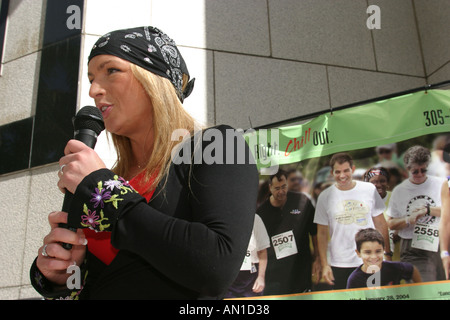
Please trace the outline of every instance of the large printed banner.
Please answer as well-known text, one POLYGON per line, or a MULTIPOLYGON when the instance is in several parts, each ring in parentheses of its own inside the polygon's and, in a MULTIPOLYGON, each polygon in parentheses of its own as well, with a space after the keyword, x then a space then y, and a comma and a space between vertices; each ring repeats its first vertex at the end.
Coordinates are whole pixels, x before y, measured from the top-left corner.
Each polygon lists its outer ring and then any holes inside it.
MULTIPOLYGON (((390 175, 390 180, 387 187, 389 194, 407 178, 409 174, 403 163, 403 154, 412 146, 420 145, 430 150, 433 157, 426 174, 439 176, 444 180, 450 176, 450 165, 443 162, 439 147, 442 141, 450 141, 450 90, 433 89, 404 95, 355 107, 327 112, 302 124, 269 129, 249 130, 244 134, 260 169, 260 195, 258 206, 270 197, 269 191, 263 192, 263 186, 267 187, 268 176, 282 169, 286 171, 296 171, 300 177, 301 192, 306 193, 314 205, 320 192, 334 183, 330 173, 329 160, 334 153, 344 152, 350 154, 354 161, 356 169, 353 175, 353 180, 363 180, 363 175, 366 170, 375 166, 388 168, 390 175)), ((319 299, 345 300, 374 299, 395 300, 406 299, 450 299, 450 282, 442 279, 411 284, 403 281, 400 285, 384 286, 375 286, 357 289, 334 290, 322 282, 315 284, 314 279, 311 291, 268 294, 256 298, 269 299, 310 300, 319 299)), ((400 251, 399 242, 391 238, 391 248, 394 252, 393 261, 400 261, 400 251)), ((415 198, 409 201, 425 201, 415 198)), ((266 283, 266 288, 271 284, 266 283)))

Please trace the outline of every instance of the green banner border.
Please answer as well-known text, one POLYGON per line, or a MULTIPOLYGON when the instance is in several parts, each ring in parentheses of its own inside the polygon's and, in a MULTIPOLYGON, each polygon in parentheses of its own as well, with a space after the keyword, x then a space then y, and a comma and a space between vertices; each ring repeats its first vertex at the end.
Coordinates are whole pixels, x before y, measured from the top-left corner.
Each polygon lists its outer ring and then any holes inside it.
POLYGON ((382 287, 352 289, 338 290, 320 291, 296 294, 271 296, 254 297, 248 298, 232 299, 235 300, 450 300, 450 280, 446 281, 439 281, 424 283, 397 285, 382 287))
POLYGON ((259 169, 297 162, 338 152, 356 150, 405 140, 424 135, 442 132, 450 132, 450 90, 435 89, 410 94, 323 114, 303 124, 278 128, 250 130, 244 133, 259 169))

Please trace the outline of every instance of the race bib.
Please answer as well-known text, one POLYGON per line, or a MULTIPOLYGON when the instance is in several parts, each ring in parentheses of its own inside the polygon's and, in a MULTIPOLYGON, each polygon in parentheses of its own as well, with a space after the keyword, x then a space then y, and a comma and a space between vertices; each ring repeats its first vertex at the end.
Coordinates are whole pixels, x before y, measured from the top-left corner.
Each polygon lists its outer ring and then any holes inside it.
POLYGON ((414 231, 411 246, 415 248, 434 252, 438 252, 439 242, 439 229, 438 225, 434 224, 426 224, 418 222, 414 227, 414 231))
POLYGON ((240 270, 243 271, 247 271, 251 270, 252 264, 251 258, 251 254, 249 250, 247 250, 247 253, 245 257, 242 265, 240 270))
POLYGON ((292 231, 292 230, 271 237, 273 247, 275 251, 276 257, 278 260, 298 253, 294 235, 292 231))

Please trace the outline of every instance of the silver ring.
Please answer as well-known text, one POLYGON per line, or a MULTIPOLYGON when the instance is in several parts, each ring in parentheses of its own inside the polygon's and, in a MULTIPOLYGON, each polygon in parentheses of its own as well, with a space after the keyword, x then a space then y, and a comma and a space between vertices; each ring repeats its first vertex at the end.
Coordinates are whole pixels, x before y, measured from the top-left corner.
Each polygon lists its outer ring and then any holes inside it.
POLYGON ((64 174, 63 169, 66 165, 64 164, 60 166, 60 170, 59 171, 61 174, 62 176, 64 174))
POLYGON ((42 254, 44 257, 48 257, 48 255, 46 251, 47 245, 48 244, 44 245, 42 252, 42 254))

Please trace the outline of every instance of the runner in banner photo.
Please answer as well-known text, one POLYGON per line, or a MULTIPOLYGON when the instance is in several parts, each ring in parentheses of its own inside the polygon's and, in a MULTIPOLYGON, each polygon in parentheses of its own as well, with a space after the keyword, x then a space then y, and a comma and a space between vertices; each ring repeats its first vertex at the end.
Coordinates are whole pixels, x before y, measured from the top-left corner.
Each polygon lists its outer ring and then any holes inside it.
POLYGON ((267 266, 267 250, 270 246, 270 240, 263 222, 259 216, 255 213, 255 219, 253 229, 248 248, 246 257, 244 259, 238 276, 228 290, 224 298, 234 298, 260 296, 264 295, 265 281, 265 274, 267 266))
POLYGON ((254 221, 258 187, 258 170, 242 135, 236 133, 231 141, 224 138, 214 141, 210 136, 237 130, 225 125, 195 131, 196 123, 183 107, 182 102, 192 92, 193 84, 185 63, 174 41, 158 28, 144 26, 110 32, 99 39, 91 50, 88 65, 88 77, 91 84, 89 94, 103 114, 106 130, 110 133, 118 154, 117 163, 112 170, 107 169, 97 153, 79 141, 70 140, 65 149, 65 156, 61 158, 58 187, 74 194, 68 212, 55 211, 49 215, 50 231, 45 238, 30 271, 31 282, 36 290, 48 299, 220 299, 237 276, 248 247, 254 221), (216 162, 204 156, 200 162, 177 160, 182 159, 193 160, 187 153, 199 151, 206 155, 206 148, 214 150, 216 162), (79 283, 68 283, 70 273, 65 272, 72 266, 79 267, 79 283), (59 227, 58 223, 66 223, 78 229, 76 233, 59 227), (183 139, 173 139, 173 132, 185 132, 183 139), (64 249, 60 243, 74 244, 71 250, 64 249), (193 138, 198 135, 201 143, 193 138))
MULTIPOLYGON (((373 183, 384 202, 386 209, 387 209, 392 192, 388 190, 391 176, 389 170, 383 167, 372 167, 367 170, 363 177, 363 181, 373 183)), ((390 247, 391 252, 393 253, 392 260, 399 260, 399 256, 397 248, 399 244, 398 231, 389 229, 390 247)), ((388 217, 384 210, 384 216, 387 221, 388 217)))
POLYGON ((444 271, 440 255, 439 232, 442 200, 447 201, 449 196, 447 179, 428 175, 427 170, 431 157, 430 151, 425 147, 417 145, 409 148, 404 155, 404 162, 409 174, 409 178, 405 180, 393 190, 387 213, 389 228, 395 230, 399 230, 398 234, 401 238, 400 249, 400 259, 405 262, 409 262, 417 267, 424 282, 440 280, 445 279, 444 271))
POLYGON ((384 240, 381 234, 376 230, 372 228, 359 230, 355 237, 357 255, 362 259, 363 264, 354 270, 350 276, 347 283, 347 288, 357 288, 374 287, 400 284, 402 280, 409 282, 416 283, 421 282, 420 274, 416 267, 409 263, 396 261, 384 261, 384 240))
POLYGON ((390 251, 388 230, 386 221, 383 215, 385 208, 383 200, 372 183, 353 180, 352 175, 355 170, 352 157, 346 153, 336 153, 330 159, 331 172, 334 178, 335 183, 320 193, 316 207, 314 221, 317 225, 317 233, 318 245, 322 269, 322 276, 326 283, 336 289, 346 289, 348 276, 363 262, 356 254, 355 235, 360 229, 371 227, 377 229, 384 237, 386 246, 385 259, 390 260, 392 255, 390 251))
POLYGON ((264 295, 275 295, 299 293, 312 290, 312 274, 320 272, 317 250, 316 231, 316 226, 313 222, 314 214, 314 207, 308 197, 302 193, 288 192, 287 173, 280 169, 276 174, 269 177, 270 197, 257 209, 257 213, 263 221, 272 244, 268 250, 268 262, 266 272, 266 284, 264 295))
MULTIPOLYGON (((450 197, 446 197, 446 193, 444 189, 441 200, 442 204, 441 219, 439 232, 440 238, 441 253, 441 257, 443 264, 446 279, 449 280, 450 266, 450 257, 449 253, 450 247, 450 197)), ((446 144, 443 149, 443 160, 450 169, 450 137, 449 137, 446 144)), ((447 178, 449 191, 450 193, 450 174, 447 178)))

